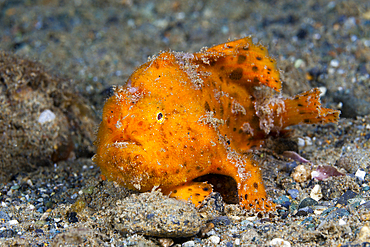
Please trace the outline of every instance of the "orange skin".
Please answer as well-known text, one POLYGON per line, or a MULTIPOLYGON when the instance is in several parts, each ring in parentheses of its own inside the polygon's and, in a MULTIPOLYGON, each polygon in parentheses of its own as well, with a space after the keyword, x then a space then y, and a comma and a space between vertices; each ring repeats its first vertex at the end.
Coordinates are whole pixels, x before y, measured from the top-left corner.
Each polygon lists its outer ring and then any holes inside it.
POLYGON ((251 148, 261 146, 265 138, 272 132, 277 133, 288 126, 304 123, 318 123, 337 122, 340 112, 320 107, 319 91, 315 89, 288 99, 273 95, 273 91, 280 91, 281 84, 274 60, 269 57, 266 48, 252 43, 249 37, 211 47, 195 54, 171 52, 163 52, 137 69, 131 76, 125 86, 116 88, 114 94, 105 104, 96 143, 98 151, 93 160, 100 166, 104 176, 128 188, 144 192, 159 186, 165 194, 180 199, 190 199, 196 206, 212 191, 212 187, 206 183, 192 182, 195 178, 208 174, 220 174, 232 177, 237 182, 240 205, 244 208, 260 211, 270 211, 274 205, 267 197, 261 176, 260 169, 248 153, 251 148))

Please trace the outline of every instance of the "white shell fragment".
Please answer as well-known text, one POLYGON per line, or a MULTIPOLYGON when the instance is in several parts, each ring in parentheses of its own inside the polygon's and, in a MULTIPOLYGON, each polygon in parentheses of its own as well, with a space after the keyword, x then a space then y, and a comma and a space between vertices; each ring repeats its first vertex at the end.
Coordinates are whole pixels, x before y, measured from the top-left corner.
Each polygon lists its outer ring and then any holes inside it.
POLYGON ((310 196, 313 199, 317 201, 318 201, 323 198, 321 187, 320 185, 316 184, 311 191, 310 196))
POLYGON ((270 246, 288 247, 291 247, 291 244, 287 241, 283 239, 279 238, 275 238, 271 240, 269 244, 270 244, 270 246))
POLYGON ((51 111, 47 109, 48 110, 44 110, 40 115, 38 121, 40 124, 44 124, 44 123, 53 121, 56 117, 56 115, 51 111))
POLYGON ((356 176, 359 180, 364 181, 365 175, 366 177, 366 172, 364 170, 360 169, 358 169, 355 174, 355 178, 356 176))

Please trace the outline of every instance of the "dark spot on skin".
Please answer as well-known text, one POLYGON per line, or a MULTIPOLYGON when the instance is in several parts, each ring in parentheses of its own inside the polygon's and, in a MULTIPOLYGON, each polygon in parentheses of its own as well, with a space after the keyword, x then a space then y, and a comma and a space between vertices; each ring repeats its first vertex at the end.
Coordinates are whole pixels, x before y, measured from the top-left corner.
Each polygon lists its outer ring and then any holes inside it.
POLYGON ((265 201, 265 198, 261 198, 262 201, 265 201))
POLYGON ((262 60, 262 57, 258 56, 255 58, 260 61, 262 60))
POLYGON ((253 207, 253 204, 249 204, 249 207, 253 207))
POLYGON ((192 188, 188 188, 188 191, 192 191, 192 188))
POLYGON ((258 67, 257 66, 253 66, 252 69, 253 72, 257 72, 258 71, 258 67))
POLYGON ((243 74, 243 70, 242 68, 238 68, 234 70, 230 73, 229 78, 232 80, 240 80, 242 78, 243 74))
POLYGON ((244 133, 242 129, 239 129, 238 133, 240 133, 238 134, 244 133))
POLYGON ((235 128, 233 128, 234 133, 237 129, 235 128))
POLYGON ((255 83, 259 83, 260 82, 258 78, 259 77, 254 77, 253 82, 255 83))
POLYGON ((177 193, 177 190, 174 190, 173 193, 177 193))
POLYGON ((240 55, 239 54, 237 63, 239 64, 243 63, 246 59, 246 56, 244 55, 240 55))
POLYGON ((278 80, 275 80, 276 83, 278 83, 278 80))
POLYGON ((308 119, 304 119, 304 123, 310 123, 310 120, 308 119))
POLYGON ((269 81, 267 78, 266 80, 267 84, 269 81))
POLYGON ((299 114, 305 114, 305 112, 304 111, 300 111, 299 114))
POLYGON ((229 146, 230 144, 230 140, 228 140, 226 141, 229 146))
POLYGON ((224 115, 224 111, 223 104, 220 104, 220 115, 223 116, 224 115))
POLYGON ((113 113, 113 111, 110 112, 113 113))
POLYGON ((234 46, 227 45, 228 50, 229 49, 232 49, 233 47, 234 46))
POLYGON ((201 204, 201 201, 198 201, 199 204, 201 204))
POLYGON ((299 103, 298 104, 299 107, 303 107, 303 105, 299 103))
POLYGON ((213 66, 217 63, 215 62, 217 61, 214 60, 210 61, 209 65, 210 63, 210 66, 213 66))
POLYGON ((158 121, 162 119, 163 118, 163 114, 162 113, 158 113, 157 115, 157 119, 158 121))
POLYGON ((221 65, 220 70, 224 70, 224 68, 226 67, 222 66, 221 65))
POLYGON ((258 184, 256 182, 253 184, 254 188, 258 189, 258 184))
POLYGON ((259 201, 256 199, 255 198, 255 202, 258 206, 259 205, 259 201))
POLYGON ((206 111, 210 111, 211 110, 208 102, 206 101, 204 105, 206 111))
POLYGON ((217 170, 219 171, 223 170, 219 167, 217 167, 217 170))
POLYGON ((219 78, 222 83, 223 81, 223 79, 220 75, 219 78))
POLYGON ((180 173, 180 170, 178 168, 175 173, 178 174, 180 173))
POLYGON ((270 74, 270 72, 267 72, 267 74, 270 74))
POLYGON ((245 200, 248 200, 248 194, 245 194, 244 196, 245 200))
POLYGON ((198 193, 194 194, 197 196, 200 196, 200 194, 198 193))
POLYGON ((196 166, 196 170, 199 170, 203 167, 200 166, 196 166))
POLYGON ((208 191, 209 190, 206 186, 205 188, 204 186, 203 191, 208 191))

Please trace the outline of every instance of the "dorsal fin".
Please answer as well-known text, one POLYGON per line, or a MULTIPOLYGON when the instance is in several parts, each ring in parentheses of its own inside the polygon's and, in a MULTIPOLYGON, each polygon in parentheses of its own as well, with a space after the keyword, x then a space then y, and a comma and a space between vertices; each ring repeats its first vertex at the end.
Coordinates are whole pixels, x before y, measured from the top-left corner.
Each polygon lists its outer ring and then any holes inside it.
POLYGON ((218 45, 212 47, 194 54, 194 61, 200 62, 209 69, 213 69, 223 76, 227 80, 231 80, 231 82, 244 84, 248 87, 253 86, 257 86, 261 84, 265 85, 277 91, 280 91, 281 85, 279 71, 276 67, 276 62, 268 54, 267 48, 259 44, 253 44, 251 37, 246 37, 244 38, 218 45))

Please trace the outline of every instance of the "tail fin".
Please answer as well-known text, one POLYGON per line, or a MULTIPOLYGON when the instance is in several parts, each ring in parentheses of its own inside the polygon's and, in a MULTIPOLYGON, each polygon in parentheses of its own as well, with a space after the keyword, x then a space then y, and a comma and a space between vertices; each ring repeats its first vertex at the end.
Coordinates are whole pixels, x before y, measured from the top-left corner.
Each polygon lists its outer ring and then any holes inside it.
POLYGON ((285 99, 284 102, 285 106, 285 110, 280 115, 275 117, 277 121, 282 121, 283 126, 281 127, 283 128, 294 125, 303 124, 314 124, 318 123, 323 124, 333 122, 337 122, 339 118, 340 111, 321 107, 320 96, 320 90, 317 88, 315 88, 310 90, 295 96, 295 97, 285 99))

